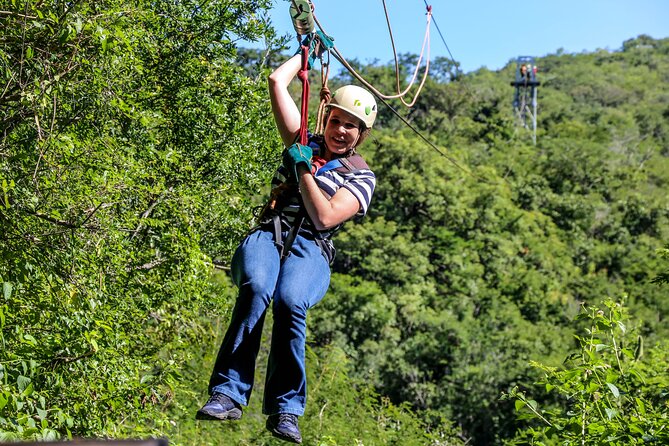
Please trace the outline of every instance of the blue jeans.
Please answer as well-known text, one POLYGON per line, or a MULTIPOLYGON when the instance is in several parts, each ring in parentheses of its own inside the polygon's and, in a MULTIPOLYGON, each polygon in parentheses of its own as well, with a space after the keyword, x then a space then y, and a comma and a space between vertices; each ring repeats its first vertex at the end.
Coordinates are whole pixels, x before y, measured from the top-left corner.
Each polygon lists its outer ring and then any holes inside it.
POLYGON ((247 405, 252 391, 256 359, 260 345, 262 329, 266 311, 271 302, 274 320, 264 395, 263 410, 265 414, 287 413, 300 416, 304 414, 306 399, 305 347, 307 310, 322 299, 328 289, 330 278, 329 266, 318 245, 313 241, 300 236, 296 237, 289 256, 281 262, 271 231, 259 230, 250 234, 238 247, 232 259, 232 277, 239 290, 231 321, 219 351, 209 385, 209 393, 223 393, 242 405, 247 405))

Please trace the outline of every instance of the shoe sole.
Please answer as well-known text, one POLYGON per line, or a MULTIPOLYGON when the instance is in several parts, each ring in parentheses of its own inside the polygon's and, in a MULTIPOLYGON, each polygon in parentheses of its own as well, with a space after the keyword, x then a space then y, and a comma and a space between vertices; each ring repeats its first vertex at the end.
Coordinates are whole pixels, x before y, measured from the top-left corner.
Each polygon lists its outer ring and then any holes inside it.
POLYGON ((198 410, 195 417, 196 420, 239 420, 242 415, 242 410, 234 408, 226 412, 214 414, 202 410, 198 410))
POLYGON ((287 441, 295 443, 300 444, 302 443, 302 439, 300 435, 300 437, 293 437, 280 432, 273 426, 268 424, 266 424, 267 431, 268 429, 274 437, 287 441))
POLYGON ((299 444, 303 443, 301 438, 296 438, 280 433, 279 432, 274 430, 270 430, 270 431, 274 437, 287 441, 288 441, 299 444))

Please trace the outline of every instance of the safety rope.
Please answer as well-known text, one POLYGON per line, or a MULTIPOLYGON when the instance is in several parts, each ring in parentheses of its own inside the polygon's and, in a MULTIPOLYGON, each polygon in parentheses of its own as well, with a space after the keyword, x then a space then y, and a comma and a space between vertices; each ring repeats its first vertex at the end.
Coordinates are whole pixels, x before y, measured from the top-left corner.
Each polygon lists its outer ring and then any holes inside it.
MULTIPOLYGON (((387 95, 382 93, 372 85, 349 64, 339 50, 333 45, 331 51, 326 51, 328 56, 328 61, 324 63, 321 56, 319 57, 321 64, 321 82, 320 101, 317 114, 315 133, 323 133, 323 124, 326 107, 331 98, 331 93, 327 85, 330 63, 330 52, 334 54, 335 58, 359 81, 379 98, 388 99, 400 99, 405 106, 412 107, 416 102, 428 76, 430 60, 430 24, 432 13, 432 6, 426 5, 427 12, 426 27, 422 48, 413 75, 406 88, 402 91, 400 84, 400 74, 399 63, 386 2, 382 0, 394 56, 397 94, 387 95), (411 102, 407 102, 404 98, 411 90, 416 81, 424 55, 426 55, 426 61, 423 76, 411 102)), ((312 33, 314 23, 327 35, 323 27, 315 16, 313 2, 308 0, 308 6, 299 4, 293 0, 293 9, 300 14, 295 16, 294 23, 298 41, 301 33, 312 33), (311 9, 311 14, 306 14, 304 10, 307 7, 311 9)), ((303 82, 302 105, 302 118, 300 130, 300 141, 306 133, 307 118, 305 116, 308 109, 308 71, 305 67, 305 57, 308 57, 308 46, 305 53, 305 47, 300 43, 302 50, 302 68, 298 74, 298 78, 303 82)))
POLYGON ((300 144, 307 144, 308 109, 309 93, 309 81, 308 77, 309 65, 309 53, 312 45, 314 51, 321 63, 321 82, 320 101, 317 114, 315 133, 319 134, 324 131, 323 124, 326 107, 330 102, 331 94, 327 84, 330 62, 330 52, 326 50, 328 57, 328 61, 323 63, 321 41, 315 37, 314 28, 314 6, 311 0, 292 0, 290 11, 296 35, 301 51, 301 68, 298 73, 298 77, 302 83, 301 114, 301 123, 299 131, 300 144), (300 36, 306 36, 302 41, 300 36))
MULTIPOLYGON (((388 99, 401 99, 404 104, 409 107, 414 105, 429 73, 430 24, 432 13, 431 5, 427 7, 426 29, 422 48, 411 81, 406 89, 402 92, 399 83, 400 79, 399 70, 399 65, 387 8, 385 0, 383 0, 383 4, 392 44, 396 69, 397 93, 391 95, 382 93, 372 85, 349 64, 336 46, 333 46, 332 51, 335 58, 359 81, 379 98, 388 99), (427 54, 425 68, 421 82, 415 95, 412 101, 408 104, 403 98, 412 88, 420 68, 421 63, 425 54, 426 46, 427 48, 427 54)), ((313 17, 315 23, 327 36, 327 33, 314 13, 313 17)))
POLYGON ((301 120, 299 132, 299 143, 305 146, 308 142, 308 135, 307 131, 308 127, 308 101, 310 90, 308 75, 309 67, 308 69, 309 45, 301 45, 301 57, 302 61, 301 68, 298 72, 298 77, 302 84, 301 113, 301 120))
MULTIPOLYGON (((428 13, 427 25, 420 56, 416 65, 416 68, 407 88, 403 93, 406 94, 410 90, 414 83, 418 73, 419 68, 426 44, 427 42, 427 52, 426 65, 423 78, 411 103, 407 103, 402 95, 400 99, 405 106, 410 107, 414 105, 425 82, 429 71, 430 53, 430 29, 429 25, 431 18, 431 6, 426 5, 428 13)), ((390 22, 389 16, 385 2, 385 0, 383 0, 384 10, 394 55, 397 92, 400 92, 400 79, 399 64, 390 22)))
MULTIPOLYGON (((449 54, 451 60, 455 65, 455 60, 453 55, 450 50, 442 33, 435 17, 432 17, 433 23, 434 23, 438 33, 446 49, 449 54)), ((425 6, 429 7, 427 0, 424 0, 425 6)))
POLYGON ((317 113, 317 120, 315 130, 315 134, 322 134, 324 131, 324 122, 327 106, 330 102, 331 98, 331 92, 327 86, 330 64, 330 59, 329 52, 327 52, 328 56, 328 61, 324 63, 321 58, 321 80, 320 101, 317 113))

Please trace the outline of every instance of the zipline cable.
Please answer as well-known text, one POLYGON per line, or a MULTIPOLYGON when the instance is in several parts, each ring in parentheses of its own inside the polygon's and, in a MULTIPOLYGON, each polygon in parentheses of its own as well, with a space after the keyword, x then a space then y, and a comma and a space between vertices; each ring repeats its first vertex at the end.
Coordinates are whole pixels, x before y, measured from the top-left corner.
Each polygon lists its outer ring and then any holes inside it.
POLYGON ((487 179, 482 178, 463 167, 453 158, 440 149, 433 143, 429 140, 417 129, 389 104, 388 104, 386 100, 380 97, 378 98, 385 106, 420 138, 438 153, 445 158, 450 162, 456 167, 465 173, 486 183, 488 183, 487 179))
MULTIPOLYGON (((461 71, 458 66, 458 62, 455 59, 443 35, 433 14, 433 18, 432 19, 434 23, 440 37, 450 57, 452 63, 455 68, 455 77, 461 71)), ((471 96, 474 96, 474 94, 470 87, 468 83, 464 82, 461 83, 464 87, 465 92, 471 96)), ((423 0, 424 4, 428 6, 427 0, 423 0)))
MULTIPOLYGON (((440 35, 441 39, 445 46, 448 52, 452 62, 455 64, 456 62, 454 57, 450 50, 440 29, 436 20, 436 16, 435 18, 433 14, 432 20, 434 23, 439 35, 440 35)), ((423 0, 425 4, 426 7, 429 7, 427 1, 423 0)))

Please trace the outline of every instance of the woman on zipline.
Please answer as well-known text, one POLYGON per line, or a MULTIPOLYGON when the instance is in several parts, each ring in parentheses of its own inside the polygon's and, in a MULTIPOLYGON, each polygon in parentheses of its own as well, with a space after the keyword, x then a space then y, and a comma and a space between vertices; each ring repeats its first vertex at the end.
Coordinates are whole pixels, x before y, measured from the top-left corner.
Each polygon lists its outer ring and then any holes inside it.
POLYGON ((287 148, 283 154, 283 161, 272 181, 272 198, 261 214, 258 225, 239 245, 232 259, 232 277, 239 290, 231 321, 219 351, 209 385, 210 398, 197 414, 198 419, 239 419, 252 391, 255 363, 260 344, 262 328, 267 308, 272 304, 273 325, 262 412, 268 416, 266 427, 277 437, 297 443, 302 443, 297 418, 304 414, 306 399, 305 345, 307 310, 318 303, 324 296, 329 286, 330 268, 334 253, 331 237, 349 218, 366 214, 375 186, 375 176, 355 149, 369 134, 377 113, 376 102, 370 93, 360 87, 349 85, 336 90, 327 108, 323 135, 309 135, 308 145, 296 144, 301 128, 301 114, 288 91, 288 86, 302 68, 302 61, 299 53, 284 63, 269 76, 269 90, 272 108, 278 131, 287 148))

